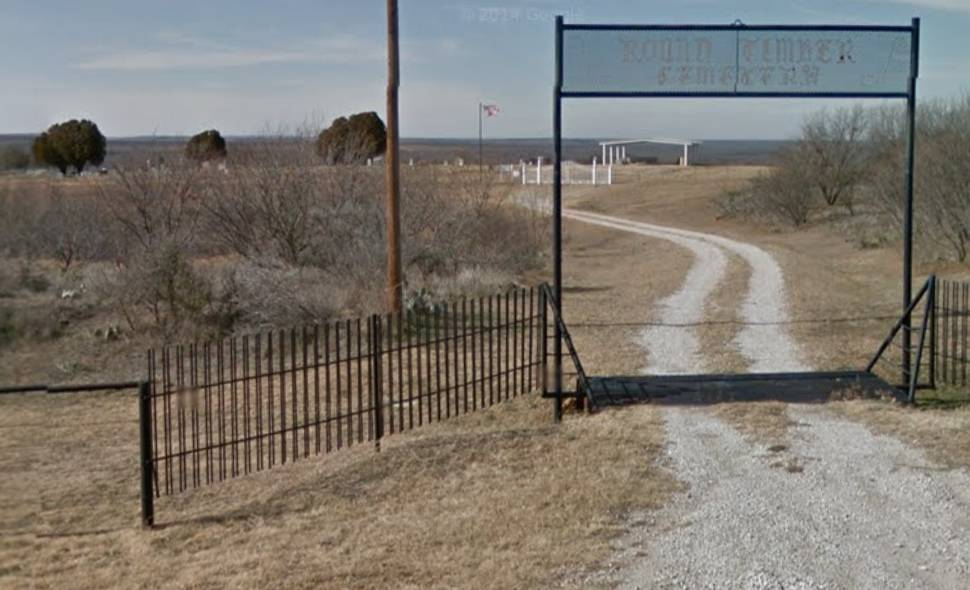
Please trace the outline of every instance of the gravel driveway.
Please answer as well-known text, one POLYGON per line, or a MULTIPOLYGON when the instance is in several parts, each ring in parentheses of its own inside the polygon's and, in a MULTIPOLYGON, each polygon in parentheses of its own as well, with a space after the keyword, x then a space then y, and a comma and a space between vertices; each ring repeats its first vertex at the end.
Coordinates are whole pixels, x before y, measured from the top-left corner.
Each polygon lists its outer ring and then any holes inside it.
POLYGON ((569 218, 596 225, 670 241, 690 251, 694 257, 694 261, 681 287, 676 292, 658 302, 663 323, 649 326, 642 331, 638 341, 645 351, 648 360, 642 372, 649 374, 680 374, 709 370, 700 349, 700 342, 694 329, 684 329, 688 325, 703 321, 706 303, 724 276, 728 258, 717 245, 688 236, 677 235, 664 228, 576 210, 566 210, 563 214, 569 218))
POLYGON ((668 446, 666 454, 670 466, 688 486, 688 492, 658 514, 641 515, 632 522, 643 522, 619 542, 621 567, 611 577, 621 588, 856 589, 935 588, 967 588, 970 577, 970 481, 963 472, 942 472, 925 460, 922 454, 890 438, 873 435, 861 425, 834 417, 822 406, 790 406, 791 417, 798 422, 790 450, 775 453, 747 442, 732 428, 703 409, 675 408, 667 410, 668 446))
MULTIPOLYGON (((822 406, 788 406, 789 417, 796 422, 790 448, 773 450, 745 441, 737 431, 704 408, 666 408, 667 441, 666 460, 688 490, 661 512, 633 515, 627 534, 617 542, 616 567, 603 575, 623 588, 740 588, 744 589, 899 588, 970 588, 970 478, 964 470, 945 471, 927 461, 921 452, 891 438, 873 434, 861 425, 835 416, 822 406)), ((563 215, 574 220, 665 239, 689 249, 695 260, 680 290, 659 304, 662 332, 650 333, 643 343, 663 343, 647 351, 648 367, 655 373, 698 372, 706 369, 696 345, 698 327, 682 326, 702 319, 704 304, 724 275, 724 256, 737 256, 751 268, 751 277, 740 311, 747 323, 732 342, 748 361, 751 372, 808 370, 783 322, 788 318, 782 269, 771 255, 756 246, 717 236, 567 209, 563 215)))
POLYGON ((810 369, 801 361, 797 346, 785 329, 784 323, 788 320, 783 271, 772 256, 759 247, 720 236, 641 222, 572 209, 564 209, 563 216, 574 220, 670 241, 690 251, 695 259, 680 289, 660 303, 660 318, 663 325, 646 327, 641 337, 649 362, 645 372, 653 374, 699 373, 709 370, 696 346, 697 338, 695 332, 702 327, 684 325, 703 321, 708 299, 724 276, 727 255, 732 254, 740 258, 751 270, 749 286, 741 307, 741 317, 746 323, 732 343, 749 362, 751 372, 802 371, 810 369))

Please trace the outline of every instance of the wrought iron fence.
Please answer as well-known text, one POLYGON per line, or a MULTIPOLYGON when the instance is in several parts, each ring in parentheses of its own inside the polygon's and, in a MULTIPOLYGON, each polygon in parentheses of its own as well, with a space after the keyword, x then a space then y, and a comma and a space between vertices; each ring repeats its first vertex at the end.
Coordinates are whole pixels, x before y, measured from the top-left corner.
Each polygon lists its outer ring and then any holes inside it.
POLYGON ((910 403, 914 402, 917 389, 934 387, 936 334, 935 325, 937 278, 931 275, 912 298, 910 303, 890 331, 867 366, 865 371, 875 373, 906 393, 906 398, 910 403))
POLYGON ((531 288, 398 314, 378 315, 239 336, 214 342, 166 346, 148 351, 148 383, 141 396, 142 465, 147 489, 143 491, 143 519, 148 526, 154 522, 154 498, 170 495, 355 445, 380 442, 383 437, 487 407, 537 388, 544 382, 547 334, 546 290, 531 288))
POLYGON ((970 339, 970 283, 943 279, 931 276, 916 294, 909 308, 897 322, 866 370, 877 370, 888 379, 908 390, 908 397, 911 402, 916 400, 917 390, 937 389, 940 385, 952 388, 965 388, 968 383, 968 343, 970 339), (905 345, 902 341, 908 334, 910 342, 908 360, 905 345))
POLYGON ((968 372, 968 336, 970 336, 970 283, 939 279, 937 285, 934 308, 934 329, 936 336, 933 354, 934 373, 936 382, 944 385, 962 387, 967 386, 968 372))

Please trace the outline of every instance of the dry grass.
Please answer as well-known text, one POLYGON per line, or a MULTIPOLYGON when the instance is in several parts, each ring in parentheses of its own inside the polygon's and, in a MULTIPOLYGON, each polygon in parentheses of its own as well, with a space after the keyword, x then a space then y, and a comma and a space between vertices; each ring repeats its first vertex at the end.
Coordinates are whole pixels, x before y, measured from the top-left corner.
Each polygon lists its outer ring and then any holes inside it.
MULTIPOLYGON (((787 327, 800 344, 807 361, 819 369, 858 368, 865 365, 899 312, 898 301, 900 264, 898 249, 894 246, 861 250, 851 236, 834 227, 818 225, 780 232, 774 228, 741 220, 719 219, 715 201, 724 192, 737 189, 766 169, 758 167, 665 167, 621 166, 620 183, 598 194, 586 186, 567 193, 573 205, 639 220, 718 234, 756 244, 775 256, 786 272, 787 293, 792 323, 787 327)), ((704 327, 704 353, 727 371, 744 368, 737 358, 724 353, 737 326, 725 324, 704 327)), ((740 266, 732 256, 729 278, 711 301, 717 312, 712 317, 729 321, 736 319, 737 291, 744 287, 747 277, 736 272, 740 266)), ((917 268, 918 273, 929 272, 937 268, 928 265, 917 268)), ((660 256, 650 251, 649 256, 655 260, 660 256)), ((638 255, 648 256, 645 249, 638 255)))
POLYGON ((796 424, 788 417, 787 404, 773 401, 764 402, 740 402, 719 404, 713 407, 713 414, 723 420, 739 431, 746 440, 766 446, 773 452, 778 452, 787 448, 789 441, 789 429, 796 424))
POLYGON ((305 587, 376 588, 477 587, 484 588, 547 587, 570 579, 609 555, 609 540, 618 533, 625 512, 659 507, 677 486, 654 462, 664 440, 662 422, 655 408, 641 407, 571 418, 558 428, 551 424, 549 404, 530 395, 485 411, 387 439, 381 454, 363 446, 159 501, 159 531, 139 530, 135 401, 130 394, 2 396, 0 409, 0 586, 96 588, 109 586, 234 587, 305 587))
POLYGON ((905 443, 922 448, 932 461, 951 468, 970 468, 970 407, 964 406, 954 410, 915 409, 884 401, 860 400, 829 403, 830 408, 854 420, 859 421, 878 433, 895 437, 905 443))
POLYGON ((797 423, 791 420, 788 414, 788 404, 774 401, 764 402, 736 402, 716 405, 712 410, 715 416, 725 421, 737 430, 748 442, 764 448, 769 453, 766 457, 771 467, 784 470, 795 475, 804 471, 804 467, 800 458, 790 453, 791 437, 791 430, 797 423))

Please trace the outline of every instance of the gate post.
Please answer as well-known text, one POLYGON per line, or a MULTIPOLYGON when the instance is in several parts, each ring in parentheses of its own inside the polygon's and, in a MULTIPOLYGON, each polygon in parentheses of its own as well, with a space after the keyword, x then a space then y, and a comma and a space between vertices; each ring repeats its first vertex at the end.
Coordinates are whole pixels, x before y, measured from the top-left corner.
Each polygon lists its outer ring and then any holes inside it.
POLYGON ((930 331, 929 335, 930 341, 929 383, 931 389, 935 389, 937 354, 937 280, 936 275, 931 275, 930 279, 929 294, 930 318, 928 327, 930 331))
MULTIPOLYGON (((550 296, 553 300, 561 317, 563 312, 562 301, 562 115, 563 55, 563 16, 556 16, 555 27, 555 82, 553 94, 553 131, 554 153, 552 209, 553 235, 553 292, 550 296)), ((556 422, 560 422, 562 417, 562 337, 558 321, 553 328, 554 340, 554 366, 555 410, 554 417, 556 422)))
POLYGON ((143 381, 138 385, 139 411, 141 486, 141 502, 142 524, 143 528, 151 528, 154 524, 154 497, 153 484, 154 476, 153 472, 154 468, 152 457, 152 447, 151 382, 143 381))
POLYGON ((383 410, 382 406, 383 396, 382 369, 382 323, 380 315, 372 315, 370 327, 371 340, 370 344, 371 350, 371 374, 370 379, 371 383, 375 448, 378 453, 381 449, 381 440, 383 436, 383 410))
MULTIPOLYGON (((906 116, 907 141, 905 187, 905 198, 903 240, 903 310, 907 309, 912 300, 913 215, 916 120, 916 99, 919 57, 920 19, 915 17, 912 21, 912 35, 906 116)), ((911 372, 912 350, 911 317, 907 317, 903 326, 902 343, 902 368, 904 377, 908 380, 911 372)))
POLYGON ((539 291, 539 313, 540 319, 539 340, 539 349, 538 353, 540 362, 539 381, 542 397, 548 392, 548 330, 547 307, 547 296, 548 284, 543 284, 539 291))

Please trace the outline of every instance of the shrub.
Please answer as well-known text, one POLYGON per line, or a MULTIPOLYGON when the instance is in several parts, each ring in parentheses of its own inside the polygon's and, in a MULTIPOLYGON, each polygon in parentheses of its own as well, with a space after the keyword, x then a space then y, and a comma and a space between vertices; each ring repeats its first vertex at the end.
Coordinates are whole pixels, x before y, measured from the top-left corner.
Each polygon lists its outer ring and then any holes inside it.
POLYGON ((201 163, 219 159, 223 159, 227 157, 227 150, 225 140, 217 130, 213 129, 198 133, 188 140, 185 149, 185 155, 189 160, 201 163))
MULTIPOLYGON (((312 141, 284 140, 246 144, 234 157, 233 174, 210 174, 178 160, 157 167, 119 165, 99 186, 95 234, 107 233, 110 241, 104 249, 72 259, 105 258, 104 252, 114 253, 115 266, 85 267, 85 273, 102 273, 92 288, 92 301, 103 300, 135 330, 151 330, 166 338, 229 332, 239 325, 286 326, 326 319, 340 313, 365 314, 383 310, 385 261, 384 180, 382 169, 354 166, 319 167, 312 141)), ((547 226, 533 210, 511 203, 511 188, 463 171, 427 169, 405 169, 402 181, 403 260, 410 292, 426 288, 433 297, 503 285, 541 260, 547 226)), ((87 201, 59 201, 55 190, 51 206, 38 216, 51 215, 51 223, 75 216, 69 208, 87 201)), ((38 252, 91 252, 85 244, 77 251, 72 239, 50 248, 32 232, 38 252)))
POLYGON ((35 272, 29 263, 25 261, 20 265, 19 276, 19 282, 21 287, 33 293, 43 293, 49 290, 51 285, 49 280, 42 274, 35 272))
POLYGON ((328 164, 342 164, 359 163, 384 153, 386 146, 386 127, 376 112, 365 112, 353 115, 348 118, 340 117, 334 120, 330 127, 320 133, 317 140, 317 150, 319 155, 325 159, 328 164))
POLYGON ((147 249, 141 249, 127 260, 117 272, 104 275, 100 284, 94 285, 99 295, 123 316, 130 329, 137 331, 148 327, 167 339, 173 338, 186 331, 197 336, 204 333, 206 316, 211 304, 211 285, 204 275, 196 271, 183 250, 177 244, 169 242, 147 249))
POLYGON ((745 189, 724 195, 719 199, 718 204, 721 215, 728 217, 734 216, 765 220, 774 223, 778 222, 797 227, 806 224, 817 202, 817 195, 812 189, 812 183, 805 166, 800 164, 805 155, 797 148, 782 152, 778 166, 752 179, 745 189))
MULTIPOLYGON (((757 179, 744 191, 723 196, 718 203, 721 215, 784 219, 795 226, 804 223, 815 205, 815 196, 821 196, 827 204, 842 203, 852 214, 858 198, 867 211, 867 218, 849 230, 858 236, 861 231, 867 232, 861 241, 866 248, 898 239, 905 214, 905 173, 907 162, 907 133, 905 112, 902 108, 886 107, 865 110, 854 108, 814 115, 803 129, 803 138, 782 157, 775 171, 757 179), (813 198, 805 199, 804 187, 810 187, 813 198)), ((970 93, 957 98, 920 102, 917 121, 914 191, 914 235, 924 253, 964 261, 970 259, 970 208, 967 203, 970 192, 970 164, 964 154, 970 153, 970 93)))
POLYGON ((293 326, 302 324, 325 321, 346 307, 347 300, 345 286, 339 280, 318 268, 308 267, 294 267, 278 259, 268 258, 256 258, 234 264, 223 273, 217 288, 217 298, 224 302, 222 318, 229 311, 235 322, 240 321, 252 326, 263 327, 293 326))

